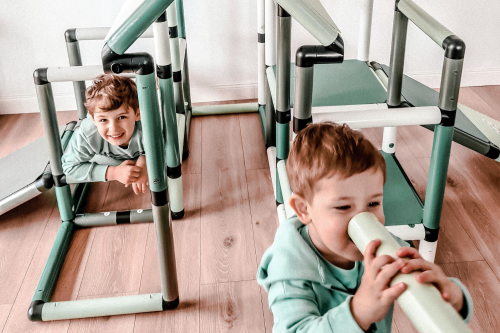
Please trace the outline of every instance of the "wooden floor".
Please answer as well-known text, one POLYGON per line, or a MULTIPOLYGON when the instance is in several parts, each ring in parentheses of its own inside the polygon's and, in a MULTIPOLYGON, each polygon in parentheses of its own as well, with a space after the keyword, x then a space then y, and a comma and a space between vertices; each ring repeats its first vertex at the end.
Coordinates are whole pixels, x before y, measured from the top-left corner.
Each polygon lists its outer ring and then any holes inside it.
MULTIPOLYGON (((25 315, 47 259, 60 223, 53 189, 0 217, 0 329, 4 332, 176 332, 271 332, 272 316, 267 305, 267 295, 255 282, 256 268, 265 250, 271 244, 278 224, 264 143, 257 114, 193 117, 189 142, 190 154, 182 167, 184 192, 185 218, 173 224, 181 303, 176 310, 168 312, 41 323, 31 323, 25 315)), ((500 223, 500 164, 453 143, 436 261, 449 276, 456 276, 467 286, 473 297, 475 312, 469 328, 474 332, 500 332, 500 223)), ((53 297, 57 301, 160 292, 160 283, 154 226, 149 224, 84 229, 76 231, 53 297)), ((421 197, 425 194, 427 172, 433 133, 421 127, 406 127, 398 129, 397 156, 421 197)), ((132 189, 115 182, 93 184, 86 207, 87 212, 137 209, 151 207, 149 194, 134 196, 132 189)), ((0 115, 0 158, 43 135, 38 114, 0 115)), ((461 88, 460 102, 500 121, 500 86, 484 87, 461 88)), ((392 332, 414 332, 401 310, 396 308, 392 332)), ((381 145, 382 131, 376 129, 363 131, 377 146, 381 145)), ((59 112, 61 125, 76 116, 76 112, 59 112)))

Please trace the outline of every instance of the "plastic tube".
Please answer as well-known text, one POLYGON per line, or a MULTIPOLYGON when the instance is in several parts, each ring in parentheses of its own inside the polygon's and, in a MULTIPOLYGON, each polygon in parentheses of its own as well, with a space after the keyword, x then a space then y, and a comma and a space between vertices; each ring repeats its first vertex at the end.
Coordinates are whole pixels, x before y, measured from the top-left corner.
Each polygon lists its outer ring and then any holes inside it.
MULTIPOLYGON (((419 333, 428 333, 471 332, 459 315, 451 305, 443 300, 439 291, 432 285, 419 283, 414 279, 418 272, 413 272, 409 274, 398 274, 391 282, 391 286, 403 281, 408 286, 404 293, 397 299, 398 303, 415 327, 419 333)), ((397 242, 373 214, 364 212, 353 217, 348 226, 348 234, 359 249, 363 253, 369 242, 379 237, 382 242, 377 251, 376 255, 389 255, 396 259, 396 253, 401 246, 397 242)))

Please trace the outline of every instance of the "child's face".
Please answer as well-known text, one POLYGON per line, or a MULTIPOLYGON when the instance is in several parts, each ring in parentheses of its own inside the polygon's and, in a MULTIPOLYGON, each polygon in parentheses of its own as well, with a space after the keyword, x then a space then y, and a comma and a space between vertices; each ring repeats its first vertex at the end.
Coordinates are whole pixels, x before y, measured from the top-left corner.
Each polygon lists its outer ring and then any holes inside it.
POLYGON ((136 121, 140 120, 140 112, 135 113, 133 109, 122 104, 119 109, 103 112, 95 112, 92 118, 97 128, 100 135, 111 144, 117 146, 127 147, 134 131, 136 121))
POLYGON ((370 169, 363 172, 344 179, 337 174, 329 178, 323 178, 315 185, 313 198, 311 204, 307 203, 310 222, 308 224, 310 239, 323 256, 334 265, 343 268, 352 268, 352 261, 363 261, 363 256, 348 235, 348 223, 357 214, 363 212, 372 212, 383 225, 385 221, 382 204, 383 196, 383 173, 379 170, 370 169))

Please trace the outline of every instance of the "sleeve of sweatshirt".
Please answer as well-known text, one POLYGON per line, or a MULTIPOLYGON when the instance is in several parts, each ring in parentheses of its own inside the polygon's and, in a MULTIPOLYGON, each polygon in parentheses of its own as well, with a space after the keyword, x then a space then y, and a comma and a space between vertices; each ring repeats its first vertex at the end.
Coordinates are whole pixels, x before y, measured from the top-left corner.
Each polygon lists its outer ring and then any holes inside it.
POLYGON ((62 162, 63 172, 68 176, 75 180, 83 182, 102 182, 106 181, 105 177, 108 165, 101 165, 89 161, 94 157, 96 153, 92 148, 81 131, 75 131, 69 143, 66 151, 62 157, 62 162))
POLYGON ((273 313, 274 321, 273 333, 289 333, 293 332, 308 333, 320 333, 339 332, 362 333, 363 331, 355 321, 350 310, 351 295, 344 302, 331 309, 321 316, 311 283, 312 282, 300 280, 292 280, 290 281, 281 281, 271 284, 269 291, 269 300, 270 308, 273 313))

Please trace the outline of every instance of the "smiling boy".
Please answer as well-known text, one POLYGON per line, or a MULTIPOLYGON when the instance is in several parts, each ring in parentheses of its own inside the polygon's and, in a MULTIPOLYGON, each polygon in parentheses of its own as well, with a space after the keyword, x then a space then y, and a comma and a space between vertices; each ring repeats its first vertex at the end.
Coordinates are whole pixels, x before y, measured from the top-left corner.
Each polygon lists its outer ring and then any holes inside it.
MULTIPOLYGON (((264 255, 257 273, 257 281, 269 292, 269 305, 274 317, 273 332, 312 332, 316 333, 335 332, 391 332, 393 303, 407 288, 403 282, 390 287, 389 282, 399 272, 423 271, 415 277, 420 283, 433 283, 439 290, 444 300, 448 302, 469 322, 472 315, 472 301, 466 288, 457 279, 448 279, 438 265, 423 260, 415 249, 404 246, 397 254, 401 259, 395 260, 389 256, 374 256, 381 240, 375 240, 368 244, 363 255, 349 237, 347 230, 349 221, 360 212, 372 212, 383 225, 385 221, 383 210, 383 188, 386 178, 386 167, 384 158, 362 134, 349 128, 331 123, 322 123, 309 126, 297 135, 292 146, 286 168, 293 193, 289 201, 296 215, 281 223, 276 233, 274 242, 264 255)), ((405 242, 398 240, 402 245, 409 246, 405 242)))
POLYGON ((122 183, 127 187, 131 185, 136 194, 140 192, 144 193, 148 183, 147 171, 144 147, 142 143, 142 130, 136 85, 131 79, 110 74, 105 74, 97 77, 86 91, 86 100, 85 104, 90 116, 82 121, 80 125, 74 132, 67 149, 62 158, 63 171, 71 179, 81 182, 90 182, 116 180, 122 183))

